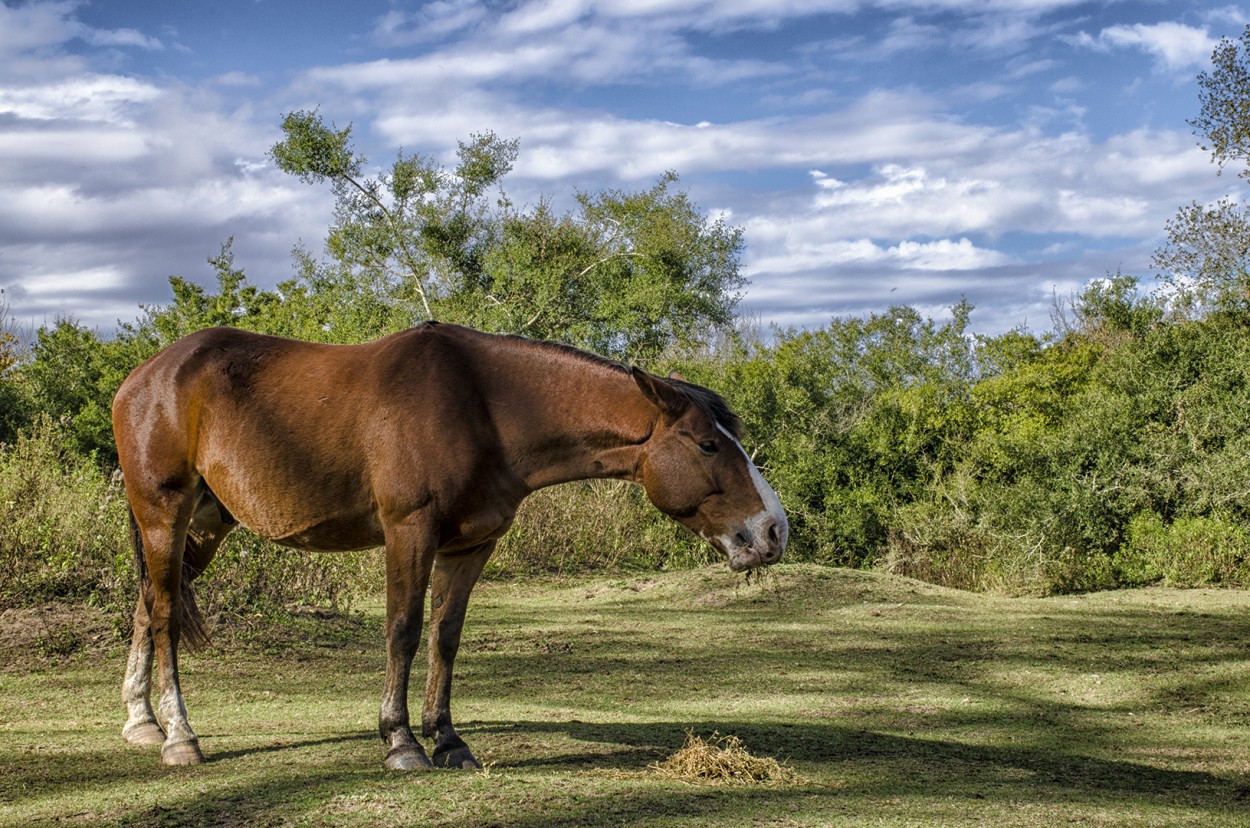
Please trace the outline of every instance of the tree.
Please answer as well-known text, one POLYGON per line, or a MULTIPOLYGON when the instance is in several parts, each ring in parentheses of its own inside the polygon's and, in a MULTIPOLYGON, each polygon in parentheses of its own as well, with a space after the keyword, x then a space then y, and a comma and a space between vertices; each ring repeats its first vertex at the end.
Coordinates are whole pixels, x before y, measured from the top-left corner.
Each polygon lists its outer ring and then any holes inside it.
POLYGON ((9 329, 8 320, 7 306, 0 302, 0 379, 17 363, 19 345, 16 333, 9 329))
POLYGON ((351 126, 341 129, 326 124, 316 111, 298 111, 287 114, 281 123, 285 138, 273 146, 270 153, 279 168, 309 183, 331 183, 336 201, 335 222, 327 238, 326 249, 336 261, 357 270, 411 287, 426 319, 432 317, 434 293, 462 279, 474 279, 480 271, 481 249, 488 244, 488 192, 511 168, 517 154, 518 141, 501 139, 491 132, 473 135, 468 143, 459 143, 459 163, 451 173, 432 160, 399 152, 389 171, 371 179, 361 174, 367 159, 355 153, 350 143, 351 126))
MULTIPOLYGON (((1245 206, 1232 199, 1223 199, 1210 206, 1195 203, 1182 207, 1166 227, 1167 243, 1154 254, 1152 264, 1175 289, 1180 309, 1195 312, 1218 310, 1242 312, 1250 310, 1250 214, 1245 206)), ((1198 74, 1200 113, 1190 124, 1200 137, 1199 145, 1210 152, 1221 171, 1230 163, 1247 164, 1238 177, 1250 179, 1250 25, 1238 41, 1222 39, 1212 54, 1212 70, 1198 74)))
POLYGON ((92 331, 68 319, 61 319, 54 326, 39 328, 28 359, 16 369, 15 381, 21 385, 28 400, 30 422, 43 415, 60 425, 72 448, 84 454, 96 453, 103 461, 115 459, 110 414, 112 397, 129 368, 117 363, 113 358, 112 349, 92 331))
POLYGON ((278 167, 311 183, 330 182, 336 201, 335 221, 326 240, 327 264, 304 259, 304 287, 337 281, 364 287, 383 306, 408 309, 409 322, 430 318, 466 323, 484 329, 566 341, 622 358, 650 359, 672 343, 698 343, 730 324, 745 280, 739 272, 742 232, 720 219, 709 221, 684 193, 675 191, 677 173, 667 172, 649 190, 576 193, 576 211, 559 213, 549 198, 523 209, 512 204, 500 186, 517 158, 519 144, 486 131, 458 144, 457 165, 449 171, 430 159, 400 152, 390 168, 372 179, 362 175, 367 160, 351 148, 351 129, 327 125, 316 111, 287 114, 282 125, 285 138, 270 151, 278 167))
POLYGON ((645 192, 577 193, 578 211, 559 215, 545 199, 529 210, 506 210, 499 218, 499 231, 475 279, 466 279, 438 303, 439 310, 450 317, 487 329, 569 341, 610 356, 651 360, 671 344, 699 342, 714 328, 730 326, 744 279, 737 273, 742 231, 719 220, 708 223, 684 193, 672 192, 678 176, 670 171, 645 192))
POLYGON ((214 293, 188 279, 175 275, 169 277, 174 300, 169 305, 144 305, 144 317, 136 324, 122 324, 119 339, 147 351, 140 359, 192 332, 211 326, 229 326, 261 331, 269 330, 282 297, 272 292, 262 290, 249 282, 243 270, 236 267, 231 238, 222 245, 218 254, 207 259, 215 274, 218 289, 214 293))

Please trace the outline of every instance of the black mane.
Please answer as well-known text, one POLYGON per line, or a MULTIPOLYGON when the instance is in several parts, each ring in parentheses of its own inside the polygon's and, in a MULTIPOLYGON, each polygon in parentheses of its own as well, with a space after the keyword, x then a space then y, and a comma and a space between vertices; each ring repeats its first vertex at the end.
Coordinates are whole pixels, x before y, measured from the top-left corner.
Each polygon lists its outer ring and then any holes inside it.
POLYGON ((732 410, 722 396, 716 392, 702 386, 682 380, 670 378, 668 382, 679 390, 714 423, 722 427, 733 436, 735 440, 741 441, 743 429, 742 421, 732 410))

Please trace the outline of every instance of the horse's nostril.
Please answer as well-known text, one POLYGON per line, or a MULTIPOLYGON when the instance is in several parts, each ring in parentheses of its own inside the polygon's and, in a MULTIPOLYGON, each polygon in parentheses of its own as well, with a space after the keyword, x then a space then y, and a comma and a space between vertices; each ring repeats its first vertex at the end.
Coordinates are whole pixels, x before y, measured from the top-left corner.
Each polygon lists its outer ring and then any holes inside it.
POLYGON ((745 547, 750 545, 750 540, 744 532, 740 531, 735 534, 734 539, 737 545, 740 546, 745 547))
POLYGON ((778 541, 777 522, 771 522, 768 528, 768 539, 771 544, 776 544, 778 541))

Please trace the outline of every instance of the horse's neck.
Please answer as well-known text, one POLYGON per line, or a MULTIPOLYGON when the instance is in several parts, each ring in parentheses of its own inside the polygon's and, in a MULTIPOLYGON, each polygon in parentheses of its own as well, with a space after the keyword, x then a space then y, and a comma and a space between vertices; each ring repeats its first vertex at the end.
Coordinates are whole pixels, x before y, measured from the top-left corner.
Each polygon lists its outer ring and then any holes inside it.
POLYGON ((641 447, 652 431, 658 412, 643 396, 628 373, 559 353, 542 354, 541 366, 535 366, 532 353, 507 373, 492 413, 501 433, 512 469, 531 490, 580 479, 597 478, 632 479, 637 471, 641 447))

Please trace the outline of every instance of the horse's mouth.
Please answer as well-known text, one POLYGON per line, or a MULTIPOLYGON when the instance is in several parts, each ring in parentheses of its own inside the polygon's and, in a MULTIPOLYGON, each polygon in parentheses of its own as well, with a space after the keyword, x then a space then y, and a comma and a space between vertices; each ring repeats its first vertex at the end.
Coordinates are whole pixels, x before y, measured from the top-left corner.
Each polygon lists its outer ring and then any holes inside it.
POLYGON ((700 532, 701 537, 726 556, 730 569, 735 572, 747 572, 777 563, 783 557, 785 546, 785 532, 778 538, 775 534, 760 542, 752 543, 747 535, 740 532, 733 536, 714 536, 700 532))
POLYGON ((749 571, 772 565, 778 561, 781 556, 780 552, 762 552, 751 547, 740 547, 726 550, 730 569, 735 572, 749 571))

